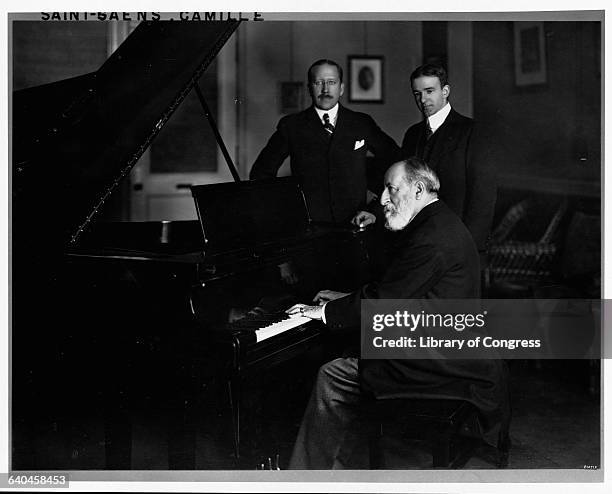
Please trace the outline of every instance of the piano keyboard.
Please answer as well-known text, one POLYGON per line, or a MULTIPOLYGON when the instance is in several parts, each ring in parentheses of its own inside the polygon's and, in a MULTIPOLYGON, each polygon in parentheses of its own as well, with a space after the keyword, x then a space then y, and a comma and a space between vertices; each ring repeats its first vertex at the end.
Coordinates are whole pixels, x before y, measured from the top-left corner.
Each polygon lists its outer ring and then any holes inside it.
POLYGON ((303 316, 294 316, 271 324, 256 331, 256 342, 258 343, 268 338, 282 333, 286 331, 303 325, 312 320, 310 318, 303 316))
POLYGON ((255 333, 257 343, 303 325, 313 320, 304 316, 294 316, 290 317, 283 311, 270 313, 259 312, 255 313, 251 312, 245 317, 230 324, 230 330, 252 331, 255 333))

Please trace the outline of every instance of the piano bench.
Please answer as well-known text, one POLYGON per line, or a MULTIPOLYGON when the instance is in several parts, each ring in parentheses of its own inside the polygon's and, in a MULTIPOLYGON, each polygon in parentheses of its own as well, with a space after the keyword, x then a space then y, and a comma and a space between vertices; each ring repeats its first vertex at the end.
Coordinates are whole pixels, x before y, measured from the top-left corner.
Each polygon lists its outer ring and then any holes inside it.
MULTIPOLYGON (((418 439, 427 441, 431 449, 433 468, 462 468, 469 460, 477 447, 482 441, 471 433, 476 423, 477 409, 465 400, 411 399, 389 399, 369 400, 364 407, 365 419, 369 427, 370 469, 385 469, 382 439, 385 434, 408 439, 418 439)), ((509 444, 508 430, 501 432, 497 450, 497 468, 507 467, 509 444)))

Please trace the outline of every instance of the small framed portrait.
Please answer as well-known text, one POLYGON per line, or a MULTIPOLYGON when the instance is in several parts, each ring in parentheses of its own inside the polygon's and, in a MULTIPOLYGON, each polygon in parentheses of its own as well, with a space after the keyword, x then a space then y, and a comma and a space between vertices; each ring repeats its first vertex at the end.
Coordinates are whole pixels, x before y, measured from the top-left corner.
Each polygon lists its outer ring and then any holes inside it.
POLYGON ((514 22, 514 48, 515 70, 515 84, 520 87, 546 84, 547 80, 546 48, 543 22, 526 22, 514 22))
POLYGON ((380 56, 348 56, 349 78, 349 102, 356 103, 384 103, 384 84, 383 77, 384 57, 380 56))

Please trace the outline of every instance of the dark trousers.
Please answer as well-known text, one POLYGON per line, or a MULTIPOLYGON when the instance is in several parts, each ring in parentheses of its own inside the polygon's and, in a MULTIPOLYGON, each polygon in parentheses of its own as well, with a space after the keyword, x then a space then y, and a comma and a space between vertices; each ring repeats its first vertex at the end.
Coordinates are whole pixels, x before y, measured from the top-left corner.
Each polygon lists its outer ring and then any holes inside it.
POLYGON ((361 437, 358 432, 359 408, 362 397, 359 382, 357 358, 339 358, 320 366, 316 382, 304 415, 289 465, 289 469, 338 469, 347 468, 348 460, 353 453, 353 449, 357 447, 361 437))

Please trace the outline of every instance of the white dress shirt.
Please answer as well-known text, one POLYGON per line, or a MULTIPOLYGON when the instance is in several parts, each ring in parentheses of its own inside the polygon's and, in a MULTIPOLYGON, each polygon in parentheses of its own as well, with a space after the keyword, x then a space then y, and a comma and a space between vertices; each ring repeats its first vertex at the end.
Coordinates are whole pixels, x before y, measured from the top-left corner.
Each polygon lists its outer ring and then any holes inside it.
POLYGON ((322 124, 322 125, 325 123, 323 117, 325 113, 329 115, 330 122, 335 128, 336 124, 339 105, 337 102, 335 106, 328 110, 324 110, 320 109, 315 106, 315 109, 322 124))
POLYGON ((435 133, 438 128, 443 124, 445 120, 448 116, 451 110, 451 106, 448 102, 443 108, 436 113, 428 117, 429 126, 432 130, 432 133, 435 133))

